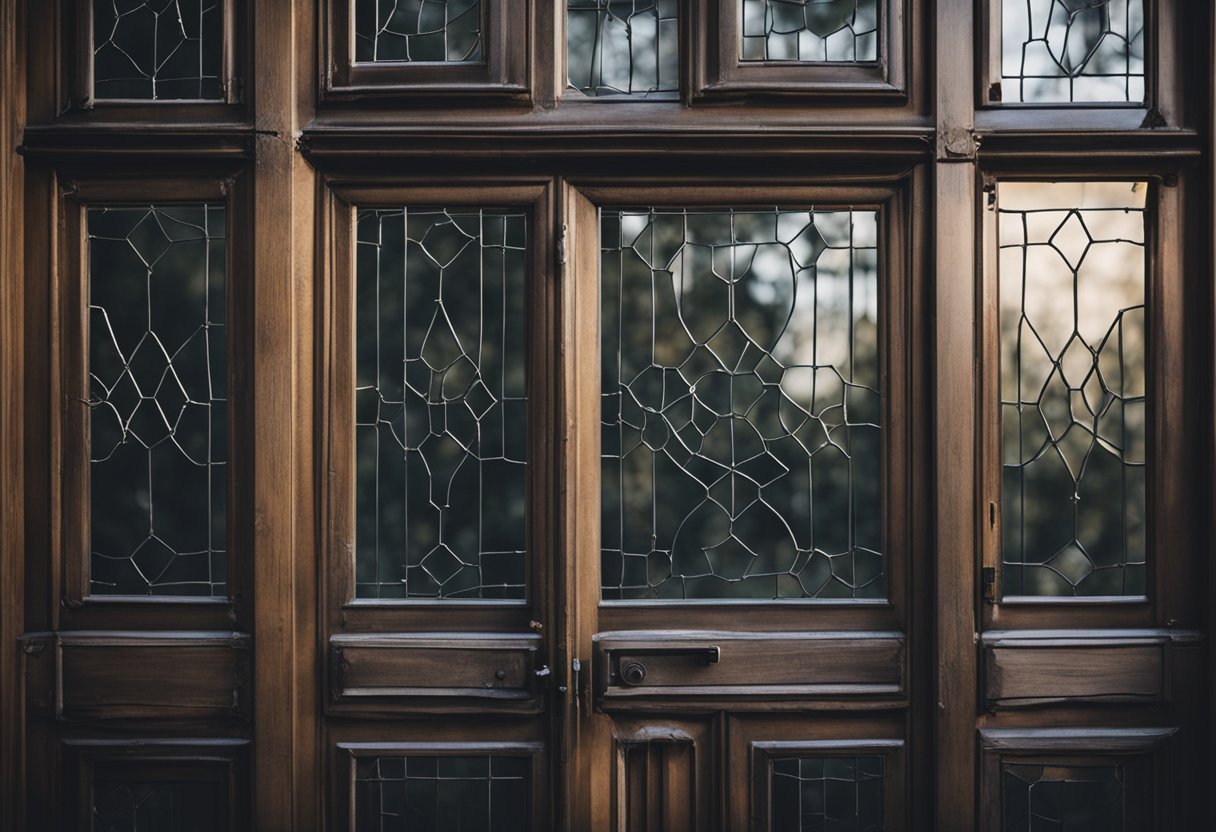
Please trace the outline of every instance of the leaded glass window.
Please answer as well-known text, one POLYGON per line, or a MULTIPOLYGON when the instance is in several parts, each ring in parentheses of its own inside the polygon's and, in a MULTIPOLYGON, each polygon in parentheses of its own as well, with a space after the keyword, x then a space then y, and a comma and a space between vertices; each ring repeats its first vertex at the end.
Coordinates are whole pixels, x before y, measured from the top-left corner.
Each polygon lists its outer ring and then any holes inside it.
POLYGON ((356 359, 356 598, 524 599, 525 595, 525 469, 527 453, 526 331, 526 215, 520 210, 410 207, 360 210, 358 217, 355 341, 356 359))
POLYGON ((807 63, 858 63, 873 62, 878 59, 878 31, 879 0, 738 0, 741 4, 742 35, 740 56, 743 61, 789 61, 807 63))
POLYGON ((604 599, 865 599, 886 597, 886 576, 882 550, 881 464, 880 317, 876 211, 870 210, 757 210, 652 208, 601 212, 602 404, 602 591, 604 599))
POLYGON ((775 832, 809 832, 823 830, 846 832, 881 832, 884 828, 884 759, 880 756, 777 757, 771 761, 771 829, 775 832))
POLYGON ((96 595, 227 596, 227 461, 228 457, 225 205, 217 204, 96 206, 87 211, 90 533, 90 592, 96 595))
POLYGON ((412 62, 475 63, 483 60, 483 35, 482 6, 480 0, 356 0, 354 10, 355 61, 360 63, 379 62, 412 62))
POLYGON ((1137 596, 1146 594, 1147 357, 1145 217, 1146 182, 1022 183, 1005 182, 998 185, 1001 431, 1003 449, 1002 524, 1003 595, 1008 596, 1137 596))
POLYGON ((1142 102, 1145 95, 1145 25, 1144 0, 1005 0, 999 5, 1002 10, 1001 99, 1006 103, 1142 102))
POLYGON ((602 96, 671 97, 678 89, 678 0, 567 0, 567 60, 569 85, 589 96, 602 96))
POLYGON ((143 832, 150 829, 159 832, 222 832, 229 829, 229 787, 225 780, 143 780, 109 779, 99 774, 92 790, 93 800, 90 829, 94 832, 143 832))
POLYGON ((98 99, 179 100, 218 100, 223 98, 221 67, 223 59, 223 30, 220 0, 93 0, 93 96, 98 99))
POLYGON ((1037 832, 1041 830, 1062 830, 1066 832, 1121 832, 1125 827, 1125 777, 1123 767, 1116 765, 1051 765, 1006 763, 1003 767, 1002 784, 1003 832, 1037 832))
POLYGON ((357 758, 354 786, 356 832, 387 832, 401 830, 424 832, 447 832, 452 829, 473 832, 521 832, 530 828, 529 783, 530 759, 517 756, 438 756, 413 755, 357 758))

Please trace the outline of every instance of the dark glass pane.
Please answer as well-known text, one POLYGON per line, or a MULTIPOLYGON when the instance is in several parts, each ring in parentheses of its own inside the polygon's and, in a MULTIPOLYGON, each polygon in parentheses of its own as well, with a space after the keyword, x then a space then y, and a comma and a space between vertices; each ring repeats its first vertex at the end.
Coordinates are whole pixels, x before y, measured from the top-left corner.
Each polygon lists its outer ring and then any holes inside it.
POLYGON ((90 593, 98 595, 226 596, 227 382, 225 310, 225 206, 198 205, 93 207, 88 210, 89 365, 91 537, 90 593))
POLYGON ((884 758, 877 756, 861 757, 826 757, 780 758, 772 760, 771 781, 771 828, 776 832, 880 832, 884 829, 884 758))
POLYGON ((1016 764, 1006 763, 1002 769, 1003 832, 1038 832, 1042 830, 1057 830, 1061 832, 1121 832, 1124 828, 1124 774, 1122 766, 1061 766, 1016 764))
POLYGON ((354 14, 356 62, 428 62, 473 63, 482 61, 482 8, 480 0, 356 0, 354 14))
POLYGON ((525 523, 526 413, 526 217, 522 212, 468 209, 361 210, 358 220, 355 356, 356 380, 356 595, 360 598, 524 599, 526 577, 525 523))
POLYGON ((221 9, 218 0, 94 0, 93 6, 93 95, 99 99, 185 100, 216 100, 222 98, 220 71, 223 53, 221 9))
POLYGON ((615 95, 672 97, 678 89, 678 0, 567 0, 568 79, 570 86, 589 96, 608 96, 615 95))
POLYGON ((1003 449, 1002 551, 1004 596, 1100 596, 1143 595, 1146 591, 1145 471, 1146 457, 1145 183, 1001 183, 998 194, 1002 437, 1003 449))
POLYGON ((1144 46, 1145 24, 1143 0, 1008 0, 1002 4, 1002 98, 1005 103, 1141 102, 1145 94, 1144 46))
POLYGON ((742 35, 740 56, 743 61, 786 61, 804 63, 870 63, 878 60, 878 32, 879 0, 738 0, 741 4, 742 35))
POLYGON ((159 832, 221 832, 229 828, 228 784, 222 780, 193 782, 173 781, 150 782, 110 781, 99 775, 93 789, 92 830, 96 832, 143 832, 150 829, 159 832))
POLYGON ((357 762, 355 783, 357 832, 388 832, 392 830, 410 830, 414 832, 446 832, 451 829, 472 832, 521 832, 529 828, 529 775, 527 758, 477 756, 459 757, 437 756, 363 758, 357 762))
POLYGON ((877 215, 873 211, 715 210, 643 209, 602 214, 602 590, 604 599, 845 599, 886 597, 881 502, 881 403, 878 343, 877 215))

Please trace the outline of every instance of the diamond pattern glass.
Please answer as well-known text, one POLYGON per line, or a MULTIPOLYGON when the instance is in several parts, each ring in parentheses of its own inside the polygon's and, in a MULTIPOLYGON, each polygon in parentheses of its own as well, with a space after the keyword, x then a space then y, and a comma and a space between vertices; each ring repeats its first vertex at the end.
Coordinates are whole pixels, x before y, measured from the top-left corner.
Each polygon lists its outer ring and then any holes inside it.
POLYGON ((881 461, 877 215, 873 210, 756 210, 655 208, 601 212, 602 401, 602 595, 605 600, 780 599, 869 599, 886 597, 886 579, 882 552, 881 461))
POLYGON ((473 832, 522 832, 530 828, 529 773, 530 761, 525 757, 499 756, 419 756, 357 757, 355 776, 355 832, 448 832, 454 830, 473 832))
POLYGON ((524 599, 526 582, 525 471, 527 450, 526 385, 526 215, 518 210, 411 208, 360 210, 356 275, 356 597, 380 599, 524 599))
POLYGON ((356 0, 354 12, 355 61, 360 63, 401 62, 475 63, 483 60, 482 7, 480 0, 356 0))
POLYGON ((738 0, 741 4, 742 33, 740 58, 744 61, 783 61, 805 63, 868 63, 878 60, 878 30, 879 0, 738 0))
POLYGON ((1004 183, 998 185, 1001 406, 1003 457, 1002 548, 1004 596, 1138 596, 1146 593, 1146 422, 1145 183, 1004 183))
POLYGON ((91 538, 90 590, 93 595, 227 596, 226 510, 227 492, 227 379, 225 290, 226 276, 225 206, 219 204, 90 207, 87 214, 89 318, 88 335, 91 538))
POLYGON ((220 74, 223 51, 222 14, 218 0, 93 0, 93 96, 98 99, 175 100, 217 100, 223 97, 220 74))
POLYGON ((882 832, 884 824, 884 760, 881 756, 779 757, 772 760, 771 787, 771 829, 794 832, 882 832))
POLYGON ((1145 20, 1143 0, 1003 0, 1002 9, 1002 62, 1001 95, 1004 103, 1142 102, 1145 95, 1145 20))

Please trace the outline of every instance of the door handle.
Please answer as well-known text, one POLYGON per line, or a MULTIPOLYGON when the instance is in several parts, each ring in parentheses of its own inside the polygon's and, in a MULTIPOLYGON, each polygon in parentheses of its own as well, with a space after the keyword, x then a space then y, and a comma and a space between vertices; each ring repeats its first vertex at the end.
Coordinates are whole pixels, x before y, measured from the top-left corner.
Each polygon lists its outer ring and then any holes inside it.
POLYGON ((719 663, 721 654, 720 646, 715 645, 709 646, 651 646, 636 648, 619 648, 614 651, 618 654, 624 656, 700 656, 709 664, 719 663))

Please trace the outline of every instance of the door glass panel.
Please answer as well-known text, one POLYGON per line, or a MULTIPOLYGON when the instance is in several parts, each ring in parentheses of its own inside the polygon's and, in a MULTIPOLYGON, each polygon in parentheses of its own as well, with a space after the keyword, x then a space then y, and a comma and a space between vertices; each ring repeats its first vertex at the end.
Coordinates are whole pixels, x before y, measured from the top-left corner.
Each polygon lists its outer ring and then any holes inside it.
POLYGON ((470 830, 474 832, 521 832, 529 828, 529 759, 522 757, 498 756, 388 756, 361 758, 356 761, 354 796, 355 802, 355 829, 359 832, 387 832, 391 830, 417 830, 421 832, 445 832, 449 830, 470 830))
POLYGON ((878 57, 878 0, 738 0, 741 4, 742 37, 740 58, 744 61, 786 61, 804 63, 854 63, 875 62, 878 57))
POLYGON ((95 595, 223 596, 227 594, 226 527, 227 477, 227 370, 225 312, 225 207, 221 204, 94 207, 87 212, 89 319, 88 331, 90 487, 91 521, 90 592, 95 595))
POLYGON ((222 780, 166 781, 112 780, 98 776, 93 789, 92 824, 89 828, 98 832, 141 832, 146 829, 162 832, 219 832, 229 829, 228 783, 222 780))
POLYGON ((525 526, 526 404, 526 215, 519 210, 408 208, 359 211, 356 277, 356 597, 380 599, 524 599, 526 562, 525 526))
POLYGON ((223 53, 221 12, 218 0, 146 0, 142 2, 118 2, 114 0, 95 0, 91 3, 93 18, 93 95, 98 99, 177 100, 217 100, 223 97, 220 74, 223 53))
POLYGON ((998 189, 1002 443, 1003 447, 1002 522, 1003 595, 1008 596, 1137 596, 1146 594, 1146 456, 1145 183, 1005 183, 998 189))
POLYGON ((1121 832, 1124 828, 1124 772, 1121 766, 1037 765, 1004 763, 1003 768, 1003 829, 1007 832, 1043 829, 1061 829, 1070 832, 1121 832))
POLYGON ((606 96, 671 97, 678 89, 678 0, 567 0, 568 77, 570 86, 589 96, 606 96))
POLYGON ((887 595, 882 545, 879 323, 876 211, 643 209, 601 212, 602 372, 602 597, 606 600, 661 599, 874 599, 887 595))
POLYGON ((354 10, 355 62, 409 62, 474 63, 483 60, 482 23, 482 8, 480 0, 356 0, 354 10))
POLYGON ((772 760, 771 781, 771 830, 806 832, 817 830, 859 830, 863 832, 881 832, 884 822, 884 759, 880 756, 848 757, 825 756, 776 758, 772 760))
POLYGON ((1144 0, 1008 0, 1002 4, 1002 98, 1005 103, 1143 102, 1145 94, 1144 48, 1145 44, 1144 0))

